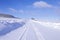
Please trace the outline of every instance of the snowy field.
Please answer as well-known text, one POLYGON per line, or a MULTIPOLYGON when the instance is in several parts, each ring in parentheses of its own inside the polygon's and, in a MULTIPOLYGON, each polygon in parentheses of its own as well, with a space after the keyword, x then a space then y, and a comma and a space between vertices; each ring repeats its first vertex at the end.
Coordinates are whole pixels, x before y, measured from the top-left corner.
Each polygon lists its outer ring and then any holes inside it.
POLYGON ((0 18, 0 40, 60 40, 60 23, 50 22, 45 22, 36 20, 28 19, 22 19, 8 18, 0 18))

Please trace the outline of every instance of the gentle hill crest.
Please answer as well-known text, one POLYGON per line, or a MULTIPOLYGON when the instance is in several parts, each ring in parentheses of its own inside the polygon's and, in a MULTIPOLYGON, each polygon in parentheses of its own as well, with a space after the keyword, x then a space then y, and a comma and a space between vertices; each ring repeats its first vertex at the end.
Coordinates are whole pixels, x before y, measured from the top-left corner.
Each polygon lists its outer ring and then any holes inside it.
POLYGON ((9 14, 4 14, 0 13, 0 17, 9 18, 15 18, 15 17, 9 14))

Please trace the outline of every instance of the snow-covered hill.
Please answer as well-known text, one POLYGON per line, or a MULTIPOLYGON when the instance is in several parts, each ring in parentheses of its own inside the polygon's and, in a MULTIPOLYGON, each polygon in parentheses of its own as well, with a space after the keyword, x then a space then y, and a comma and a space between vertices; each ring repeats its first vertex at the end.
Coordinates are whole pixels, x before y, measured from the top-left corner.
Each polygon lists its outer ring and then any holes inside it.
POLYGON ((0 17, 11 18, 16 18, 14 16, 7 14, 0 13, 0 17))
POLYGON ((28 19, 23 19, 9 18, 0 18, 0 40, 60 40, 60 23, 46 22, 36 20, 28 19))

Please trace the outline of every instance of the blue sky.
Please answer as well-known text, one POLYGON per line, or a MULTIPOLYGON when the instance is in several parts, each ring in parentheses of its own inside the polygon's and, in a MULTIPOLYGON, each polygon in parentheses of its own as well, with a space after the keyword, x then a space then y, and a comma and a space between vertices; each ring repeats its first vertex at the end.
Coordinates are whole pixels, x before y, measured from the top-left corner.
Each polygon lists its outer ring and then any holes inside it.
POLYGON ((30 17, 39 18, 53 18, 51 19, 56 18, 60 19, 60 1, 58 0, 0 0, 0 13, 10 14, 16 16, 16 17, 25 18, 32 18, 30 17))

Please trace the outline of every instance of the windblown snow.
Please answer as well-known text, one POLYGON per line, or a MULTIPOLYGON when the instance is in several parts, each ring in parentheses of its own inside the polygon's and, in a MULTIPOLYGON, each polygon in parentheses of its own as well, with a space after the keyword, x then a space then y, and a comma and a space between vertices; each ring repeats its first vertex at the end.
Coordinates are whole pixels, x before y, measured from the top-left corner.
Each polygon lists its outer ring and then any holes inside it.
POLYGON ((36 20, 28 19, 23 19, 9 18, 0 18, 0 40, 60 40, 60 23, 46 22, 36 20))

